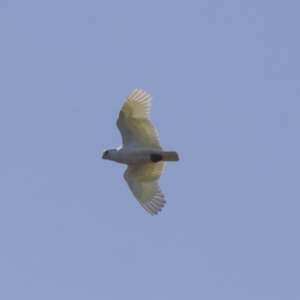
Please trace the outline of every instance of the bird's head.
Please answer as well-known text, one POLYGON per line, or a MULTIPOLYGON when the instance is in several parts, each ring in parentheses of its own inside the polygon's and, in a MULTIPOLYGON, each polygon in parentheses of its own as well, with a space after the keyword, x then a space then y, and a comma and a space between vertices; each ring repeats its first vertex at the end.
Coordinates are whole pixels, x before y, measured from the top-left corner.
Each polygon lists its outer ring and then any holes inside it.
POLYGON ((103 150, 102 159, 114 160, 115 157, 117 153, 117 149, 108 149, 104 151, 103 150))

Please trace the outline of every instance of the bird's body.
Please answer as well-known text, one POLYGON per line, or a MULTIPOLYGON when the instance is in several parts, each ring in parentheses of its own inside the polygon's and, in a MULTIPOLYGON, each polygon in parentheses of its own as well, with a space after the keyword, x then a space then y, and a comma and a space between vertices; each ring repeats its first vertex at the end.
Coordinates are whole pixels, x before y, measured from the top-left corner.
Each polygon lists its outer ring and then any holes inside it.
POLYGON ((143 207, 151 214, 157 214, 162 208, 166 202, 157 182, 163 172, 166 161, 179 161, 178 154, 174 151, 163 151, 158 139, 157 131, 151 123, 149 116, 149 110, 151 102, 151 96, 145 92, 139 89, 135 89, 128 97, 125 101, 121 109, 117 122, 117 126, 121 133, 123 142, 121 147, 107 150, 103 152, 102 158, 111 160, 120 163, 129 165, 124 173, 124 177, 134 195, 143 207))
POLYGON ((151 163, 155 163, 161 161, 178 161, 178 156, 173 152, 163 151, 159 151, 152 149, 145 149, 126 147, 120 147, 116 149, 109 149, 110 154, 110 160, 120 163, 130 165, 138 165, 151 163))

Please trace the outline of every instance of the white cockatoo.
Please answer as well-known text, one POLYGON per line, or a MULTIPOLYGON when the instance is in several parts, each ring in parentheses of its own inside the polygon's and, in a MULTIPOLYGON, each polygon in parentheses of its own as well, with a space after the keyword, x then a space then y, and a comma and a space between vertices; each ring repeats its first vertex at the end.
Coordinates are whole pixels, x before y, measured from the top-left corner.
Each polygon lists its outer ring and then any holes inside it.
POLYGON ((157 131, 150 121, 149 112, 152 97, 147 93, 140 89, 134 89, 125 101, 120 111, 117 125, 122 137, 122 146, 118 148, 108 149, 103 152, 102 158, 114 161, 120 163, 127 164, 128 166, 124 173, 124 177, 130 189, 135 197, 147 212, 153 215, 159 213, 166 202, 158 184, 158 180, 164 171, 165 161, 178 161, 180 156, 174 151, 164 151, 159 142, 157 131))

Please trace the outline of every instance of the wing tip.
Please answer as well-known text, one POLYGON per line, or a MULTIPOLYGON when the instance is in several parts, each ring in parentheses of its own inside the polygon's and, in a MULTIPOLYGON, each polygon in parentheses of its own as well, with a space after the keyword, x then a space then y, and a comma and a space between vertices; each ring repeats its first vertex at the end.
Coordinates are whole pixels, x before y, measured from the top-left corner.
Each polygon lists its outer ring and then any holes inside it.
POLYGON ((164 198, 160 199, 154 199, 154 198, 149 201, 150 202, 142 203, 141 202, 142 207, 150 214, 153 216, 156 215, 160 212, 161 212, 163 208, 166 203, 166 200, 164 198))
POLYGON ((135 97, 137 98, 135 100, 141 101, 145 101, 146 100, 150 101, 152 100, 152 96, 147 92, 144 90, 140 88, 135 88, 129 95, 127 98, 128 99, 135 97))

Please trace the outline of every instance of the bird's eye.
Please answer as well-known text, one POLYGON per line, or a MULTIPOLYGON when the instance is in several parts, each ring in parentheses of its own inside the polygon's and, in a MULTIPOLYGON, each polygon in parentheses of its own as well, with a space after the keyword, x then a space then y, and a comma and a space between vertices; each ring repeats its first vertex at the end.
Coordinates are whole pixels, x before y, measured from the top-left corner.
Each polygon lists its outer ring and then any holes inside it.
POLYGON ((109 152, 109 150, 106 150, 104 153, 104 155, 107 155, 109 152))

